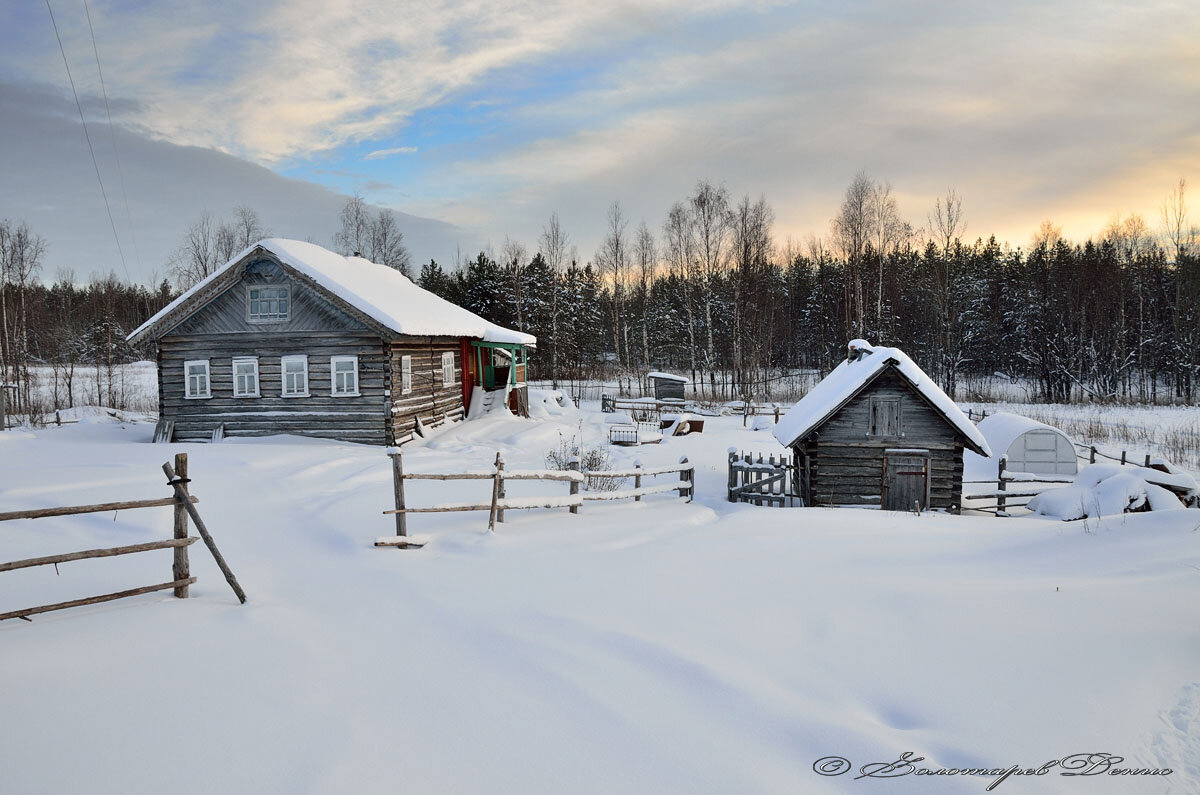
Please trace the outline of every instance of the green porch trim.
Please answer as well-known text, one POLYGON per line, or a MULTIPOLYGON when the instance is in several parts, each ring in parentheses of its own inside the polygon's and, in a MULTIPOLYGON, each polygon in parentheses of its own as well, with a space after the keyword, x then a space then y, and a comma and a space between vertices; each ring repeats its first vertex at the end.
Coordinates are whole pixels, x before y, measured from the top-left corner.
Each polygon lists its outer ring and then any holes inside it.
POLYGON ((481 341, 471 341, 476 365, 475 369, 481 384, 485 390, 497 389, 500 385, 496 383, 496 368, 492 361, 492 349, 503 349, 510 354, 512 363, 508 370, 507 383, 516 386, 516 365, 521 364, 527 366, 527 358, 524 345, 517 343, 504 343, 481 341), (487 361, 483 360, 485 349, 487 353, 487 361))

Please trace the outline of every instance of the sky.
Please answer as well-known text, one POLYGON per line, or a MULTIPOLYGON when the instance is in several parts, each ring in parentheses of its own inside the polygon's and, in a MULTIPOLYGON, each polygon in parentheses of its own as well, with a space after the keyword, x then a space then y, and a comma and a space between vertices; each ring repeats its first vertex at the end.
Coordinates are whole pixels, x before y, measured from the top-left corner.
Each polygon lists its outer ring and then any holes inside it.
POLYGON ((45 0, 0 3, 0 217, 26 220, 47 240, 46 275, 68 268, 79 278, 112 270, 139 281, 163 278, 172 249, 203 211, 226 217, 237 204, 256 208, 272 234, 329 243, 347 194, 397 212, 415 260, 448 263, 511 237, 533 249, 550 214, 557 213, 583 261, 594 257, 610 203, 619 201, 630 220, 658 231, 670 206, 704 178, 773 205, 777 241, 826 234, 844 189, 859 170, 892 185, 904 218, 922 227, 937 196, 953 187, 962 197, 968 237, 991 235, 1023 247, 1042 220, 1050 219, 1075 241, 1095 236, 1112 216, 1139 212, 1157 229, 1160 204, 1181 176, 1193 179, 1193 221, 1200 220, 1200 12, 1197 2, 741 2, 706 0, 440 2, 87 0, 50 0, 97 160, 94 167, 45 0), (119 250, 95 175, 98 166, 112 211, 119 250))

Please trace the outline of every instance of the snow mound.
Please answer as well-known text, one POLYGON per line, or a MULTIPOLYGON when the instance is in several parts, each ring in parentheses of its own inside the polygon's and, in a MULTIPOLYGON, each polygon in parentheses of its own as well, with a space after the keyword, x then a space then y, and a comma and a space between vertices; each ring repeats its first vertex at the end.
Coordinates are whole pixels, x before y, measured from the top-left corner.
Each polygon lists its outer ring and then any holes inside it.
POLYGON ((1161 486, 1148 482, 1140 469, 1104 463, 1090 465, 1081 469, 1071 486, 1045 491, 1029 500, 1028 508, 1035 513, 1064 520, 1070 520, 1139 511, 1179 510, 1185 507, 1172 492, 1161 486))

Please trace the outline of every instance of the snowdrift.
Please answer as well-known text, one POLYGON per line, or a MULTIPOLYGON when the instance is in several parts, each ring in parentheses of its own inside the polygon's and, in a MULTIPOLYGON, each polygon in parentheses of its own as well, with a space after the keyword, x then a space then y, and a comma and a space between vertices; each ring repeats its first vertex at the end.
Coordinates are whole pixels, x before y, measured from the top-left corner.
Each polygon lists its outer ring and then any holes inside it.
POLYGON ((1027 507, 1035 513, 1045 516, 1071 520, 1140 511, 1180 510, 1185 507, 1169 489, 1146 481, 1146 475, 1138 468, 1102 463, 1084 467, 1070 486, 1047 491, 1031 499, 1027 507))

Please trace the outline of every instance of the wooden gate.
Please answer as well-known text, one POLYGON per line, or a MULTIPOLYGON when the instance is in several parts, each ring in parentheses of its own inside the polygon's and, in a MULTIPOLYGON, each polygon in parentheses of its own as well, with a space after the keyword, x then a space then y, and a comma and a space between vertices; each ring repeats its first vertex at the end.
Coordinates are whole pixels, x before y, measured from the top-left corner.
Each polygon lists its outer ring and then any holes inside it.
POLYGON ((757 455, 757 461, 752 453, 741 453, 731 448, 728 452, 728 484, 727 499, 731 502, 740 502, 778 507, 804 505, 798 493, 795 460, 785 453, 777 457, 772 453, 765 461, 761 453, 757 455))
POLYGON ((925 510, 929 503, 931 458, 928 450, 902 449, 889 449, 884 452, 882 479, 882 506, 884 510, 911 511, 925 510))

